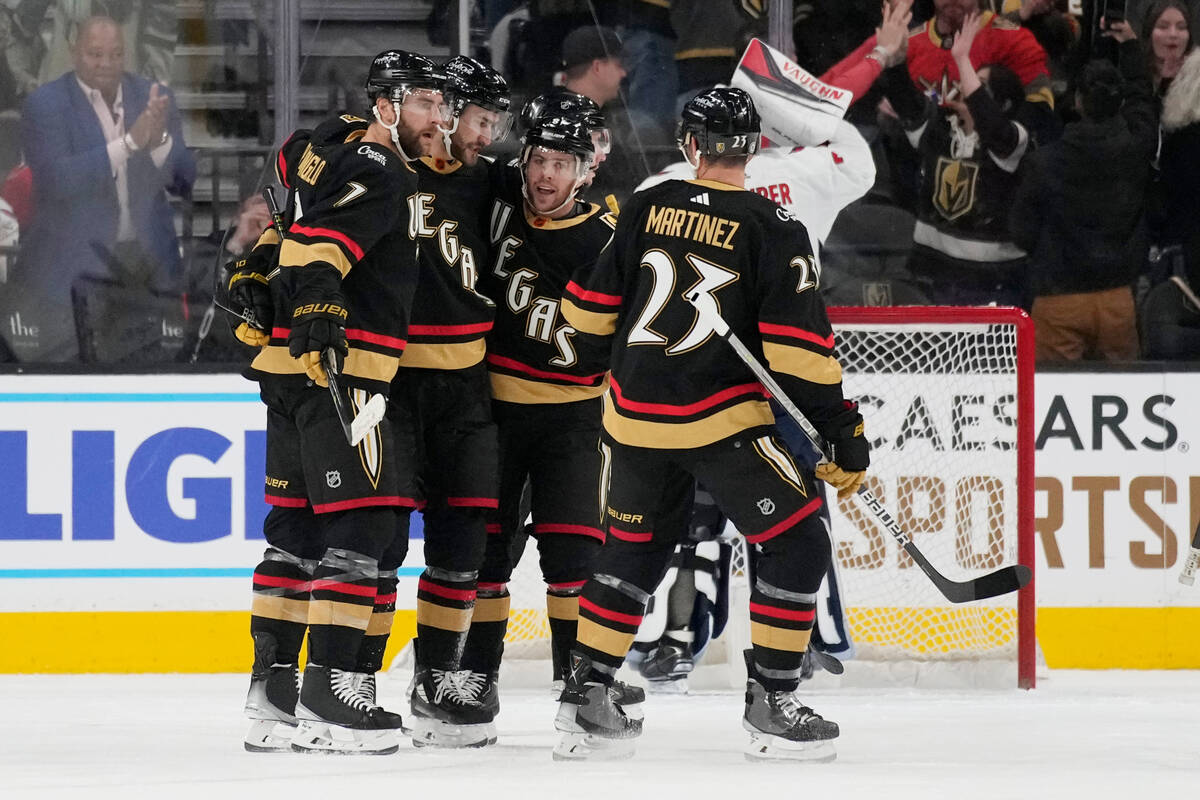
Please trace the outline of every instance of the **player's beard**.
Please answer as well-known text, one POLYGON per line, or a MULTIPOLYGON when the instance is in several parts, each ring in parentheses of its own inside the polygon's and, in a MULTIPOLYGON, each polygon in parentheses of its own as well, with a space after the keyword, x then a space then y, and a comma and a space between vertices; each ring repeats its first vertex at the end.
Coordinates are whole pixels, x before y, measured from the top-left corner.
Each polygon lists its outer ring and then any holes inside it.
POLYGON ((417 158, 428 155, 428 146, 423 143, 422 136, 422 131, 414 130, 404 125, 399 125, 396 130, 397 138, 405 154, 410 158, 417 158))

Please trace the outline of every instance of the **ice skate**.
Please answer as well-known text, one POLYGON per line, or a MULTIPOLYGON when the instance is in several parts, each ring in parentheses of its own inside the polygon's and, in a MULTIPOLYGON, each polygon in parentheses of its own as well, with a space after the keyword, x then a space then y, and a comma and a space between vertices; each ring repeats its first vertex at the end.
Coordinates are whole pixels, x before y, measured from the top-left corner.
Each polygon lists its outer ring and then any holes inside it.
POLYGON ((494 720, 498 716, 500 708, 498 686, 498 672, 489 673, 470 671, 465 671, 465 675, 462 681, 463 687, 471 696, 475 700, 481 704, 487 717, 486 730, 488 734, 488 744, 494 744, 497 739, 497 734, 494 720))
POLYGON ((554 760, 616 760, 632 757, 635 749, 634 741, 642 732, 642 718, 630 718, 614 698, 622 691, 591 678, 591 660, 583 656, 574 655, 572 669, 566 678, 558 712, 555 719, 555 728, 563 734, 553 752, 554 760))
POLYGON ((392 754, 398 750, 397 732, 401 725, 401 716, 385 710, 367 701, 360 692, 361 681, 357 676, 364 674, 309 664, 306 668, 296 712, 299 725, 290 747, 297 752, 380 755, 392 754))
POLYGON ((827 762, 837 758, 833 743, 839 734, 838 724, 824 719, 810 708, 801 704, 793 691, 771 691, 758 681, 751 650, 746 650, 748 677, 745 699, 746 705, 742 726, 752 735, 744 751, 748 761, 776 760, 793 760, 827 762))
POLYGON ((639 671, 648 682, 648 688, 653 693, 676 694, 688 694, 688 676, 694 669, 694 661, 687 647, 674 644, 663 644, 650 653, 638 666, 639 671))
POLYGON ((406 730, 411 736, 416 747, 433 746, 450 748, 483 747, 496 741, 494 715, 476 697, 481 687, 476 685, 473 676, 482 674, 464 670, 454 671, 419 667, 409 688, 411 712, 406 730))
POLYGON ((274 664, 264 672, 253 674, 244 709, 246 716, 253 720, 244 740, 245 750, 252 752, 291 752, 290 742, 297 729, 295 712, 300 686, 299 672, 296 664, 274 664))
POLYGON ((371 707, 379 707, 376 701, 377 693, 376 675, 374 673, 358 672, 351 673, 355 690, 371 707))

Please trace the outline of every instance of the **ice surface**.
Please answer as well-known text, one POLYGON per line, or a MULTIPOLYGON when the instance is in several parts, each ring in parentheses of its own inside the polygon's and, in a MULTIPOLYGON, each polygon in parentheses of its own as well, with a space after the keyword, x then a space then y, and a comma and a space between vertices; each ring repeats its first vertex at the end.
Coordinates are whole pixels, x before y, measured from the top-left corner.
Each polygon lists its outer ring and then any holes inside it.
MULTIPOLYGON (((256 755, 241 750, 246 723, 240 712, 248 677, 240 675, 0 676, 0 691, 8 716, 0 740, 0 798, 204 798, 208 800, 308 798, 436 798, 473 800, 609 798, 787 800, 834 798, 956 798, 1119 798, 1126 800, 1194 797, 1200 777, 1200 678, 1197 672, 1049 672, 1042 674, 1036 691, 816 690, 805 700, 842 726, 838 760, 832 764, 746 763, 740 750, 748 736, 740 729, 741 693, 729 691, 685 696, 652 696, 647 700, 645 732, 634 760, 612 764, 552 762, 554 700, 547 690, 514 690, 503 693, 499 745, 484 750, 416 751, 405 740, 398 755, 383 757, 256 755)), ((382 675, 379 695, 385 705, 406 713, 403 679, 382 675)))

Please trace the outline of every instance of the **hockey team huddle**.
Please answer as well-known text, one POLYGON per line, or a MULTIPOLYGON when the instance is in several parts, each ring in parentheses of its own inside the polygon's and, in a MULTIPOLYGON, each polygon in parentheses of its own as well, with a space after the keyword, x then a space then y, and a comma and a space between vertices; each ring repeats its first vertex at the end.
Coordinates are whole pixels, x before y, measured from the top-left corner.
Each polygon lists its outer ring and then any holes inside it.
POLYGON ((744 726, 752 758, 830 759, 840 730, 795 695, 831 553, 819 478, 847 497, 863 482, 870 451, 857 405, 844 397, 814 249, 841 207, 866 191, 874 175, 865 145, 849 125, 801 150, 760 147, 764 125, 751 93, 731 86, 705 90, 684 106, 676 138, 686 161, 647 181, 620 210, 583 199, 612 141, 600 108, 583 96, 558 88, 529 102, 520 113, 520 157, 507 164, 484 155, 514 127, 508 87, 500 73, 464 55, 441 66, 418 54, 389 49, 373 59, 367 81, 368 113, 336 116, 291 136, 279 150, 275 169, 287 203, 248 255, 229 266, 227 304, 240 312, 238 338, 259 348, 249 370, 267 407, 266 551, 253 576, 254 665, 246 711, 253 722, 244 744, 251 751, 395 753, 402 730, 420 747, 481 747, 497 741, 498 674, 511 603, 507 588, 527 532, 536 543, 551 628, 554 678, 561 681, 555 758, 626 757, 642 729, 643 690, 617 679, 652 597, 688 529, 697 482, 749 543, 753 565, 744 726), (424 515, 424 570, 417 583, 415 669, 404 716, 382 706, 375 690, 396 607, 397 571, 407 555, 410 512, 424 515), (770 395, 726 338, 731 331, 760 362, 829 446, 820 464, 783 439, 770 395), (754 188, 748 169, 775 184, 796 164, 811 159, 781 206, 754 188), (387 398, 381 420, 352 437, 344 416, 366 413, 376 394, 387 398), (307 664, 298 665, 307 630, 307 664))

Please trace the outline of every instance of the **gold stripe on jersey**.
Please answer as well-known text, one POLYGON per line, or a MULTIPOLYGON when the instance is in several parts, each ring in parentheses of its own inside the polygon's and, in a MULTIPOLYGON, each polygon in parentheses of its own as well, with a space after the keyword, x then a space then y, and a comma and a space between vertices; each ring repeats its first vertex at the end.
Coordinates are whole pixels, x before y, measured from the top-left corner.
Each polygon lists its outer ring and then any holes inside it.
POLYGON ((836 358, 830 355, 822 355, 801 348, 764 341, 763 352, 772 371, 785 373, 816 384, 833 385, 840 383, 842 379, 842 368, 836 358))
POLYGON ((604 394, 603 422, 605 430, 618 441, 631 446, 682 449, 704 446, 751 428, 769 425, 775 421, 768 402, 759 400, 745 401, 691 422, 655 422, 631 418, 623 415, 614 405, 610 394, 604 394))
POLYGON ((721 191, 749 191, 742 187, 715 180, 697 178, 688 180, 687 179, 686 183, 705 187, 721 191))
POLYGON ((458 370, 473 366, 483 360, 486 349, 485 342, 482 338, 472 341, 466 342, 435 344, 408 342, 399 362, 399 367, 414 368, 458 370))
POLYGON ((373 611, 373 605, 362 605, 326 600, 312 600, 310 604, 308 620, 309 625, 333 625, 356 628, 365 631, 368 627, 373 611))
POLYGON ((461 633, 469 630, 473 612, 472 608, 457 609, 438 605, 428 601, 417 599, 417 620, 418 624, 461 633))
POLYGON ((274 227, 267 227, 262 233, 256 242, 253 249, 265 245, 269 246, 279 244, 282 238, 274 227))
POLYGON ((600 210, 600 206, 589 202, 585 212, 567 218, 553 219, 533 213, 526 206, 525 211, 526 220, 531 227, 540 230, 558 230, 571 227, 586 221, 600 210))
POLYGON ((329 242, 321 242, 310 244, 300 243, 288 238, 283 243, 280 250, 279 267, 304 267, 315 262, 323 262, 331 265, 338 270, 344 278, 352 267, 351 263, 339 246, 329 242))
POLYGON ((753 445, 755 450, 783 480, 794 486, 802 496, 807 497, 808 495, 800 475, 792 460, 791 455, 778 446, 770 437, 763 436, 754 440, 753 445))
POLYGON ((701 58, 730 58, 737 55, 735 48, 715 47, 709 48, 693 48, 675 52, 675 59, 676 61, 701 58))
MULTIPOLYGON (((349 377, 355 377, 388 383, 394 376, 398 362, 397 356, 359 350, 352 347, 344 363, 343 374, 349 377)), ((268 345, 260 350, 251 365, 251 369, 267 373, 283 375, 303 374, 305 370, 298 360, 291 356, 287 347, 283 345, 268 345)))
POLYGON ((394 616, 394 612, 373 612, 366 630, 366 635, 375 636, 386 635, 390 633, 393 624, 394 616))
POLYGON ((799 630, 780 628, 751 620, 751 640, 752 644, 778 650, 793 652, 806 652, 811 636, 811 630, 799 630))
POLYGON ((472 622, 506 622, 510 615, 511 597, 506 595, 501 597, 477 597, 473 611, 472 622))
POLYGON ((567 298, 563 298, 560 305, 560 311, 567 322, 581 332, 596 335, 609 335, 615 332, 618 318, 618 313, 601 313, 589 311, 580 308, 567 298))
POLYGON ((635 633, 626 633, 605 627, 591 619, 580 617, 578 623, 577 636, 576 641, 581 645, 586 646, 617 657, 624 658, 632 645, 635 637, 635 633))
POLYGON ((573 621, 579 619, 579 596, 567 597, 556 596, 547 594, 547 616, 552 619, 573 621))
POLYGON ((309 600, 270 596, 266 596, 255 593, 252 599, 251 615, 290 622, 307 623, 309 614, 309 600))
POLYGON ((558 404, 582 401, 599 396, 604 393, 607 387, 607 379, 596 386, 562 385, 527 379, 495 372, 489 372, 493 399, 511 403, 528 404, 558 404))

